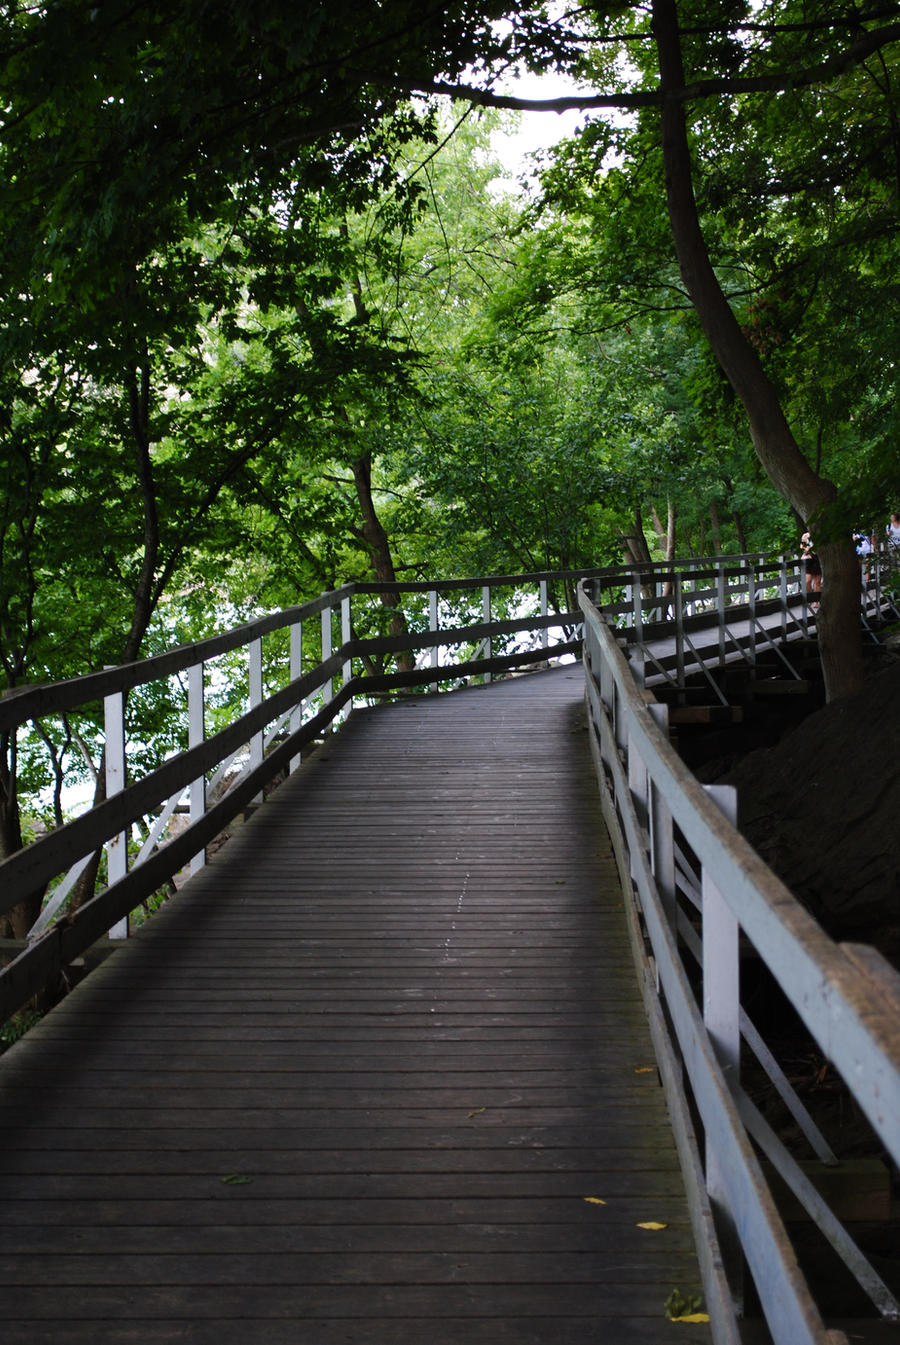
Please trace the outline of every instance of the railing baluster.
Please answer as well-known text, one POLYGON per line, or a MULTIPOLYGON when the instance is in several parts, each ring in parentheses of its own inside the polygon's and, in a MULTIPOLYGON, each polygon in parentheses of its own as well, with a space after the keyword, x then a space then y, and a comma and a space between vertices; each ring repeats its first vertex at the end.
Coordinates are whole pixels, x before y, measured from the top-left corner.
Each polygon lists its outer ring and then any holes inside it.
MULTIPOLYGON (((331 657, 333 652, 332 607, 328 606, 321 611, 321 661, 324 665, 331 657)), ((334 677, 329 677, 323 685, 323 703, 327 705, 334 698, 334 677)))
MULTIPOLYGON (((650 845, 651 865, 664 912, 672 929, 676 927, 677 912, 673 825, 671 812, 659 790, 650 777, 648 814, 650 829, 650 845)), ((669 707, 661 702, 649 705, 650 712, 661 732, 668 737, 669 729, 669 707)))
POLYGON ((685 660, 685 637, 684 622, 685 616, 683 586, 683 578, 681 572, 675 572, 673 583, 673 598, 675 609, 676 678, 678 687, 684 689, 686 677, 685 660))
MULTIPOLYGON (((260 637, 250 641, 248 652, 249 670, 249 706, 251 710, 262 704, 263 694, 262 655, 262 645, 260 637)), ((261 730, 252 736, 249 747, 249 765, 251 771, 262 764, 264 756, 264 732, 261 730)), ((253 803, 261 803, 263 799, 262 792, 254 798, 253 803)))
MULTIPOLYGON (((483 585, 482 590, 482 608, 483 620, 486 625, 491 623, 491 590, 490 585, 483 585)), ((493 656, 493 646, 492 637, 489 632, 484 642, 485 656, 490 660, 493 656)), ((492 673, 488 670, 484 675, 484 682, 488 685, 492 680, 492 673)))
MULTIPOLYGON (((740 1011, 739 922, 705 868, 702 874, 702 953, 704 1022, 727 1084, 736 1096, 740 1083, 740 1011)), ((722 1169, 716 1144, 708 1140, 706 1148, 706 1171, 707 1193, 719 1212, 719 1233, 724 1261, 739 1312, 743 1302, 743 1257, 739 1234, 730 1208, 728 1175, 722 1169)), ((737 790, 731 786, 706 786, 706 792, 733 827, 737 825, 737 790)))
MULTIPOLYGON (((726 1077, 733 1088, 737 1087, 739 1080, 740 1013, 739 994, 738 937, 738 920, 704 870, 703 877, 703 959, 704 1017, 726 1077)), ((737 826, 737 790, 732 786, 706 786, 706 792, 732 827, 737 826)))
MULTIPOLYGON (((105 757, 105 780, 107 799, 124 790, 126 782, 125 700, 123 691, 116 691, 104 697, 105 757)), ((128 868, 127 841, 128 834, 125 829, 108 839, 106 846, 107 858, 107 880, 109 887, 126 876, 128 868)), ((128 937, 128 916, 114 923, 109 932, 110 938, 119 939, 128 937)))
POLYGON ((634 640, 637 645, 643 642, 643 624, 642 595, 640 577, 636 572, 632 572, 631 579, 632 624, 634 640))
MULTIPOLYGON (((542 578, 539 582, 540 602, 540 613, 542 618, 546 619, 549 611, 548 592, 548 582, 546 578, 542 578)), ((544 624, 541 629, 540 641, 543 648, 547 650, 549 643, 549 628, 544 624)))
POLYGON ((757 563, 755 559, 748 557, 746 561, 748 593, 749 639, 746 656, 755 676, 757 657, 756 602, 757 574, 757 563))
MULTIPOLYGON (((351 638, 352 627, 351 610, 351 600, 349 596, 345 596, 341 602, 341 636, 342 644, 347 645, 351 638)), ((349 683, 352 675, 352 660, 347 658, 342 665, 342 674, 343 684, 349 683)))
MULTIPOLYGON (((303 640, 303 629, 302 622, 296 622, 290 626, 289 663, 289 678, 292 682, 299 678, 302 674, 303 640)), ((292 734, 298 731, 302 727, 304 703, 301 699, 291 712, 289 726, 289 730, 292 734)), ((291 758, 289 769, 292 773, 302 764, 300 755, 291 758)))
MULTIPOLYGON (((197 746, 205 740, 205 665, 201 662, 190 667, 188 671, 188 747, 197 746)), ((206 807, 206 778, 202 775, 190 782, 189 820, 192 825, 205 815, 206 807)), ((190 862, 190 873, 195 873, 205 866, 206 860, 205 847, 194 855, 190 862)))
MULTIPOLYGON (((429 632, 436 634, 439 630, 438 594, 436 589, 430 589, 428 594, 429 610, 429 632)), ((436 669, 439 665, 439 646, 436 641, 432 646, 430 652, 430 666, 436 669)))

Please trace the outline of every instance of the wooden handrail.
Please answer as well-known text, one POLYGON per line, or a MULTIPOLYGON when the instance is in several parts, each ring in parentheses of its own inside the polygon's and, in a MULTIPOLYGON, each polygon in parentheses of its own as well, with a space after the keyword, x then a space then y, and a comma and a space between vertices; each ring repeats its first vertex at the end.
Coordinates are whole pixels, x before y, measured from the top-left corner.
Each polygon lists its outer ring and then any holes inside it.
MULTIPOLYGON (((856 949, 833 941, 756 854, 669 744, 666 705, 648 703, 647 691, 637 686, 610 619, 581 587, 580 602, 585 619, 584 656, 591 742, 603 804, 629 909, 636 958, 643 971, 644 997, 669 1086, 670 1108, 676 1118, 688 1087, 705 1133, 705 1165, 691 1149, 693 1128, 687 1115, 679 1128, 683 1168, 702 1182, 692 1201, 700 1236, 708 1237, 710 1204, 723 1208, 724 1260, 729 1261, 728 1239, 735 1238, 752 1271, 774 1340, 780 1345, 835 1345, 812 1301, 747 1134, 744 1117, 756 1115, 740 1087, 740 1004, 738 940, 746 936, 828 1059, 833 1062, 884 1147, 900 1165, 900 978, 873 949, 862 958, 856 949), (679 847, 696 857, 696 895, 702 918, 703 1005, 699 1005, 682 959, 675 856, 679 847), (649 938, 653 964, 646 959, 645 938, 649 938)), ((896 1319, 900 1305, 799 1175, 796 1190, 885 1317, 896 1319)), ((709 1300, 726 1310, 713 1256, 707 1263, 709 1300)), ((770 1138, 789 1173, 796 1174, 796 1163, 770 1138)), ((717 1338, 737 1339, 735 1326, 724 1321, 717 1338)), ((754 1138, 766 1137, 766 1128, 752 1119, 754 1138)))

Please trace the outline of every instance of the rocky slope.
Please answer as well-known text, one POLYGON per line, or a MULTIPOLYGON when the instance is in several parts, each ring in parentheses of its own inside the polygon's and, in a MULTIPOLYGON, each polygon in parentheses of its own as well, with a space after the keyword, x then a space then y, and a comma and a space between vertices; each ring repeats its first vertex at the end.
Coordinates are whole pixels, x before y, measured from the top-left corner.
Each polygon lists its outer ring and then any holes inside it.
POLYGON ((719 780, 737 786, 741 829, 763 858, 834 937, 871 942, 900 965, 900 658, 887 654, 877 661, 861 694, 825 706, 785 735, 776 746, 751 753, 719 780))

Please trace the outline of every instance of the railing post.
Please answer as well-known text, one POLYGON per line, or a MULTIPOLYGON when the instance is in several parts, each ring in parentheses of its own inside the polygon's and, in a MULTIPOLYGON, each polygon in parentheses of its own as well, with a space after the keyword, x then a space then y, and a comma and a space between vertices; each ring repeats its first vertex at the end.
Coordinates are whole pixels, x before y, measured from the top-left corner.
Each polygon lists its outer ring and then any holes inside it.
MULTIPOLYGON (((437 590, 433 589, 428 592, 429 610, 429 632, 436 635, 439 630, 438 601, 437 590)), ((439 647, 436 641, 430 649, 430 666, 436 669, 439 665, 439 647)))
MULTIPOLYGON (((348 594, 341 600, 341 638, 343 646, 349 644, 352 630, 351 609, 351 598, 348 594)), ((344 662, 342 668, 342 684, 346 685, 352 678, 352 659, 348 658, 344 662)), ((348 705, 347 713, 352 708, 348 705)))
MULTIPOLYGON (((704 1023, 727 1084, 736 1096, 740 1082, 740 1011, 739 922, 704 868, 702 876, 702 958, 704 1023)), ((743 1257, 740 1240, 727 1199, 728 1185, 717 1150, 708 1138, 706 1150, 706 1178, 708 1194, 717 1211, 722 1255, 738 1312, 743 1310, 743 1257)), ((707 786, 705 791, 731 825, 737 825, 737 792, 732 786, 707 786)))
POLYGON ((643 643, 643 626, 642 595, 640 577, 636 572, 632 571, 631 579, 632 623, 635 644, 643 643))
POLYGON ((673 578, 673 598, 675 609, 676 678, 678 687, 684 689, 686 677, 685 666, 685 647, 683 587, 682 574, 675 571, 673 578))
MULTIPOLYGON (((258 637, 250 641, 248 649, 249 673, 249 705, 251 710, 261 706, 263 697, 262 662, 262 639, 258 637)), ((251 736, 249 758, 249 766, 251 771, 262 764, 264 755, 264 734, 261 730, 251 736)), ((254 803, 262 802, 262 792, 254 797, 254 803)))
MULTIPOLYGON (((649 800, 648 811, 650 831, 650 846, 651 864, 662 907, 671 928, 676 929, 677 912, 673 825, 671 812, 651 778, 649 785, 649 800)), ((647 708, 661 732, 668 737, 669 727, 669 706, 662 703, 653 703, 647 708)))
MULTIPOLYGON (((189 749, 202 744, 205 738, 205 702, 204 667, 203 662, 190 666, 188 673, 188 743, 189 749)), ((189 791, 189 819, 191 826, 205 815, 206 807, 206 778, 202 775, 190 782, 189 791)), ((204 867, 206 862, 205 846, 190 859, 190 873, 194 874, 204 867)))
MULTIPOLYGON (((289 638, 289 678, 292 683, 302 675, 303 628, 302 621, 291 624, 289 638)), ((290 734, 296 733, 302 727, 304 704, 302 700, 291 711, 289 726, 290 734)), ((301 755, 292 758, 289 765, 290 772, 296 771, 301 763, 301 755)))
MULTIPOLYGON (((643 759, 633 747, 630 738, 627 748, 627 769, 628 787, 632 805, 640 829, 647 837, 647 842, 641 842, 644 849, 649 845, 650 831, 649 807, 650 803, 650 782, 646 765, 643 759)), ((636 852, 630 855, 630 872, 633 881, 638 868, 636 852)), ((640 895, 636 898, 640 903, 640 895)))
POLYGON ((787 635, 788 591, 787 576, 787 560, 786 556, 782 554, 779 558, 780 572, 779 584, 782 622, 782 639, 786 641, 787 635))
MULTIPOLYGON (((703 871, 703 951, 704 1019, 726 1077, 734 1088, 739 1081, 740 1015, 738 948, 739 923, 718 889, 703 871)), ((737 826, 737 791, 731 786, 706 786, 706 792, 732 826, 737 826)))
MULTIPOLYGON (((105 754, 105 783, 107 799, 126 788, 126 773, 125 703, 123 691, 116 691, 104 698, 105 754)), ((107 840, 107 881, 109 887, 126 876, 128 870, 127 831, 123 830, 107 840)), ((110 927, 109 938, 122 939, 128 937, 128 915, 110 927)))
MULTIPOLYGON (((489 585, 484 585, 482 589, 482 613, 484 623, 489 625, 491 621, 491 590, 489 585)), ((489 631, 484 642, 485 656, 490 660, 493 656, 493 648, 492 637, 489 631)), ((492 680, 492 674, 489 669, 484 676, 484 682, 488 685, 492 680)))
MULTIPOLYGON (((321 612, 321 660, 323 664, 331 658, 333 650, 332 609, 330 605, 321 612)), ((323 703, 327 705, 333 699, 334 691, 334 682, 333 677, 329 677, 323 685, 323 703)))
MULTIPOLYGON (((547 618, 549 610, 548 595, 548 581, 544 579, 539 580, 540 604, 540 614, 542 618, 547 618)), ((540 641, 542 648, 547 649, 549 644, 549 631, 547 626, 543 625, 541 629, 540 641)))
POLYGON ((718 644, 720 665, 724 665, 725 660, 726 640, 725 636, 726 626, 725 614, 726 606, 726 587, 725 572, 723 566, 719 564, 716 571, 716 597, 718 624, 718 644))
POLYGON ((748 661, 753 670, 756 666, 757 633, 756 626, 756 603, 757 561, 748 556, 745 559, 747 570, 748 598, 748 610, 750 627, 747 654, 748 661))

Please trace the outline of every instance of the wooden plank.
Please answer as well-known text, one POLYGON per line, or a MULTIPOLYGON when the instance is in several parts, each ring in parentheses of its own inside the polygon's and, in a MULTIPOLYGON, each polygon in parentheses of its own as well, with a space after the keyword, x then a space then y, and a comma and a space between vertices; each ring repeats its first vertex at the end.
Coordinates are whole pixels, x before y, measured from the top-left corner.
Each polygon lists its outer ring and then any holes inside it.
MULTIPOLYGON (((673 1287, 696 1292, 699 1284, 684 1196, 631 958, 615 867, 600 817, 582 725, 580 669, 573 668, 360 713, 271 798, 172 902, 0 1061, 1 1274, 4 1287, 4 1342, 212 1341, 419 1342, 669 1342, 674 1331, 662 1308, 673 1287)), ((694 1345, 710 1337, 704 1326, 678 1328, 679 1340, 694 1345)))
MULTIPOLYGON (((264 1223, 224 1224, 215 1231, 215 1255, 236 1256, 243 1252, 250 1236, 257 1254, 279 1256, 309 1253, 313 1245, 317 1253, 408 1254, 426 1249, 432 1253, 495 1253, 499 1240, 508 1253, 541 1254, 551 1245, 555 1254, 609 1257, 605 1269, 608 1275, 622 1236, 621 1220, 591 1226, 559 1223, 549 1232, 544 1226, 525 1223, 507 1226, 491 1222, 442 1224, 403 1223, 363 1224, 349 1223, 268 1225, 264 1223)), ((118 1230, 79 1224, 76 1237, 71 1226, 33 1227, 19 1232, 16 1248, 8 1247, 6 1238, 0 1238, 0 1256, 71 1255, 75 1240, 80 1258, 113 1255, 159 1256, 162 1247, 168 1257, 194 1254, 198 1235, 191 1225, 168 1225, 163 1236, 158 1227, 139 1226, 118 1230)), ((690 1228, 682 1224, 669 1227, 664 1246, 646 1251, 646 1265, 659 1269, 658 1262, 692 1256, 690 1228)))
MULTIPOLYGON (((441 1326, 447 1318, 503 1319, 536 1315, 547 1319, 545 1341, 558 1340, 553 1324, 568 1317, 603 1319, 606 1335, 594 1335, 597 1340, 621 1339, 610 1334, 609 1320, 631 1315, 653 1319, 657 1331, 654 1340, 671 1342, 675 1328, 664 1316, 663 1305, 671 1289, 671 1277, 663 1272, 644 1284, 604 1285, 562 1280, 550 1273, 550 1280, 529 1284, 469 1281, 418 1284, 399 1281, 383 1284, 309 1284, 268 1286, 264 1294, 257 1284, 201 1286, 162 1285, 141 1287, 139 1311, 141 1317, 181 1320, 215 1320, 221 1324, 240 1323, 240 1334, 231 1330, 224 1339, 245 1341, 249 1322, 258 1328, 271 1320, 307 1321, 317 1334, 319 1318, 367 1322, 370 1334, 361 1339, 383 1340, 376 1323, 414 1316, 430 1322, 430 1338, 457 1339, 441 1326)), ((83 1286, 62 1286, 56 1296, 35 1285, 4 1294, 6 1310, 13 1319, 27 1316, 36 1321, 83 1316, 86 1295, 83 1286)), ((135 1292, 113 1286, 89 1289, 97 1322, 135 1316, 135 1292)), ((708 1339, 708 1332, 678 1332, 677 1341, 708 1339)), ((456 1262, 457 1273, 463 1276, 468 1268, 465 1260, 456 1262)))
MULTIPOLYGON (((507 1199, 563 1198, 577 1202, 594 1193, 595 1179, 590 1168, 584 1171, 448 1172, 407 1173, 400 1185, 397 1173, 309 1171, 286 1174, 261 1172, 249 1151, 241 1175, 251 1178, 239 1198, 254 1202, 264 1199, 331 1200, 389 1199, 403 1194, 406 1198, 507 1199)), ((76 1174, 50 1174, 6 1174, 3 1185, 8 1200, 73 1201, 118 1197, 124 1192, 120 1175, 76 1174)), ((127 1185, 134 1201, 167 1199, 175 1201, 229 1196, 216 1185, 229 1174, 220 1162, 218 1174, 131 1175, 127 1185)), ((680 1190, 680 1173, 635 1170, 603 1172, 603 1191, 595 1193, 608 1200, 629 1198, 647 1207, 655 1198, 677 1197, 680 1190)))
MULTIPOLYGON (((365 1170, 368 1174, 451 1173, 464 1169, 474 1173, 576 1172, 591 1184, 604 1183, 604 1171, 676 1174, 678 1170, 674 1157, 664 1150, 662 1155, 652 1146, 604 1145, 602 1169, 596 1150, 583 1148, 535 1149, 532 1144, 511 1149, 505 1133, 491 1145, 474 1146, 470 1134, 460 1131, 451 1142, 435 1145, 429 1134, 427 1148, 422 1134, 407 1128, 393 1145, 374 1150, 369 1144, 369 1131, 361 1147, 359 1132, 337 1131, 337 1139, 323 1131, 292 1132, 276 1148, 267 1135, 260 1139, 246 1132, 205 1132, 179 1131, 172 1147, 158 1149, 155 1135, 148 1131, 142 1148, 111 1148, 95 1134, 92 1147, 60 1148, 46 1142, 16 1154, 13 1161, 0 1154, 0 1171, 14 1170, 16 1174, 117 1175, 139 1176, 216 1174, 245 1168, 251 1156, 254 1172, 294 1175, 308 1171, 345 1174, 365 1170), (341 1148, 327 1148, 329 1140, 340 1143, 341 1148)), ((656 1132, 657 1145, 666 1138, 662 1129, 656 1132)), ((58 1144, 66 1141, 52 1132, 58 1144)))
MULTIPOLYGON (((643 1345, 660 1340, 658 1323, 654 1319, 574 1317, 562 1319, 550 1310, 543 1314, 532 1311, 526 1319, 509 1314, 479 1318, 441 1317, 440 1333, 456 1345, 547 1345, 548 1340, 557 1345, 643 1345)), ((371 1314, 362 1321, 323 1315, 315 1320, 315 1331, 306 1337, 319 1345, 367 1345, 376 1339, 389 1339, 392 1345, 422 1345, 422 1341, 434 1339, 437 1324, 433 1318, 409 1317, 374 1320, 371 1314)), ((47 1322, 5 1322, 4 1345, 98 1345, 91 1327, 77 1322, 55 1320, 47 1322)), ((170 1320, 130 1319, 127 1325, 104 1319, 103 1345, 172 1345, 185 1340, 180 1323, 170 1320)), ((258 1317, 251 1325, 244 1321, 191 1321, 190 1345, 246 1345, 259 1325, 258 1317)), ((265 1319, 264 1345, 297 1345, 297 1329, 293 1321, 265 1319)), ((709 1337, 700 1327, 680 1327, 678 1345, 697 1345, 709 1337)), ((879 1345, 894 1336, 872 1334, 878 1327, 863 1323, 866 1334, 853 1333, 851 1340, 879 1345)))
MULTIPOLYGON (((4 1236, 11 1241, 16 1230, 87 1226, 110 1229, 188 1227, 200 1229, 293 1225, 310 1228, 332 1224, 373 1227, 398 1223, 428 1226, 486 1223, 505 1230, 527 1224, 548 1229, 548 1244, 552 1243, 557 1225, 576 1226, 582 1221, 615 1224, 620 1233, 619 1252, 627 1259, 626 1237, 631 1238, 631 1227, 647 1214, 646 1197, 621 1197, 614 1203, 612 1217, 603 1206, 603 1221, 597 1220, 593 1205, 583 1212, 584 1197, 457 1196, 450 1200, 436 1196, 363 1197, 358 1189, 349 1198, 248 1198, 248 1186, 227 1186, 220 1181, 210 1184, 202 1198, 162 1200, 158 1198, 85 1197, 77 1204, 56 1199, 20 1199, 4 1202, 4 1236)), ((674 1232, 689 1228, 680 1196, 654 1197, 653 1216, 674 1232)), ((641 1237, 635 1232, 634 1241, 640 1246, 641 1237)))
MULTIPOLYGON (((657 1324, 637 1319, 576 1319, 563 1321, 534 1313, 526 1319, 510 1316, 479 1319, 443 1318, 441 1328, 458 1345, 548 1345, 607 1345, 611 1339, 618 1345, 643 1345, 659 1339, 657 1324)), ((14 1322, 4 1337, 6 1345, 96 1345, 96 1340, 78 1324, 67 1322, 35 1323, 33 1331, 14 1322)), ((168 1345, 185 1339, 174 1322, 145 1320, 138 1322, 138 1331, 109 1322, 103 1337, 104 1345, 132 1345, 139 1339, 142 1345, 168 1345)), ((317 1345, 347 1345, 348 1341, 364 1343, 374 1339, 363 1324, 338 1319, 317 1319, 314 1338, 317 1345)), ((190 1345, 245 1345, 250 1338, 246 1322, 224 1326, 217 1322, 192 1324, 190 1345)), ((432 1338, 435 1327, 433 1319, 413 1318, 393 1319, 388 1323, 373 1323, 372 1329, 387 1328, 391 1345, 420 1345, 423 1340, 432 1338)), ((296 1327, 290 1322, 266 1320, 264 1331, 265 1345, 297 1345, 296 1327)), ((852 1334, 850 1339, 878 1345, 894 1337, 872 1334, 877 1328, 864 1324, 866 1335, 852 1334)), ((698 1334, 698 1328, 682 1328, 678 1338, 680 1345, 695 1345, 709 1336, 698 1334)))

